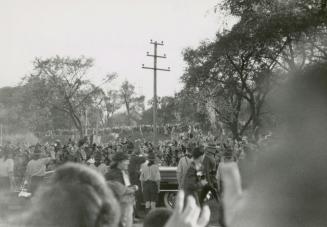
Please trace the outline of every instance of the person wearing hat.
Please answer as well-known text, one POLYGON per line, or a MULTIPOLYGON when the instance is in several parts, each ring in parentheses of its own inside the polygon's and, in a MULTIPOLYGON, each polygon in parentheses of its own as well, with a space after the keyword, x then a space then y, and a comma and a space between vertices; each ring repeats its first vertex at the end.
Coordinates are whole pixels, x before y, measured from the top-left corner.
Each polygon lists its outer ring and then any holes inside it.
MULTIPOLYGON (((140 171, 142 163, 143 163, 147 160, 146 159, 143 155, 142 156, 139 150, 135 150, 130 157, 129 173, 131 182, 134 185, 138 185, 141 189, 140 175, 140 171)), ((143 207, 141 203, 143 202, 143 197, 142 192, 143 191, 139 190, 135 193, 136 200, 135 207, 135 217, 138 218, 142 217, 142 215, 141 213, 143 209, 143 207)))
POLYGON ((32 155, 32 159, 28 162, 26 169, 25 177, 25 181, 24 184, 28 184, 29 185, 29 189, 32 194, 33 195, 38 187, 43 181, 46 174, 46 166, 50 161, 55 159, 55 155, 54 151, 50 151, 51 157, 42 157, 41 145, 37 144, 34 151, 32 155))
POLYGON ((105 175, 106 180, 109 181, 109 185, 113 183, 120 185, 125 189, 119 191, 124 191, 120 198, 119 198, 121 206, 122 214, 120 222, 120 226, 128 227, 132 227, 133 223, 133 214, 134 212, 133 207, 135 200, 135 193, 138 189, 138 185, 132 185, 130 179, 128 171, 129 163, 129 155, 124 152, 117 152, 112 159, 113 163, 108 171, 105 175))
POLYGON ((94 156, 94 162, 92 163, 90 163, 89 167, 99 172, 100 172, 104 177, 108 170, 108 168, 102 161, 102 154, 100 152, 96 152, 94 156))
POLYGON ((141 185, 145 202, 146 215, 152 208, 153 210, 156 206, 156 202, 158 198, 158 195, 160 191, 160 182, 161 178, 160 174, 159 167, 156 163, 155 165, 156 158, 155 154, 151 151, 148 155, 148 163, 147 165, 143 165, 141 169, 141 173, 140 177, 141 185))
POLYGON ((196 147, 192 150, 192 154, 193 160, 189 168, 188 169, 184 179, 184 183, 185 199, 189 196, 193 196, 196 201, 196 202, 199 206, 201 204, 200 199, 200 194, 202 190, 208 183, 205 176, 203 169, 203 165, 204 153, 203 149, 200 147, 196 147))
POLYGON ((210 190, 216 199, 217 189, 217 184, 216 177, 217 165, 215 160, 214 157, 216 153, 217 149, 215 144, 211 143, 209 143, 205 150, 204 156, 202 164, 203 168, 203 172, 205 176, 208 183, 208 184, 202 191, 200 197, 200 201, 203 201, 207 195, 210 190))

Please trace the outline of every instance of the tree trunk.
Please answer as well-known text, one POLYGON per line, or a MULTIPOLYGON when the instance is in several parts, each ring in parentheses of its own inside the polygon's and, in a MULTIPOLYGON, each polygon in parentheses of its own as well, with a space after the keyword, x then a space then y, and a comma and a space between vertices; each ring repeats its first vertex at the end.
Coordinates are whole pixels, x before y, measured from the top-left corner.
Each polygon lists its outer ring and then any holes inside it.
POLYGON ((232 132, 233 138, 233 139, 237 139, 237 141, 240 137, 238 127, 238 122, 234 120, 233 122, 232 122, 228 125, 231 132, 232 132))

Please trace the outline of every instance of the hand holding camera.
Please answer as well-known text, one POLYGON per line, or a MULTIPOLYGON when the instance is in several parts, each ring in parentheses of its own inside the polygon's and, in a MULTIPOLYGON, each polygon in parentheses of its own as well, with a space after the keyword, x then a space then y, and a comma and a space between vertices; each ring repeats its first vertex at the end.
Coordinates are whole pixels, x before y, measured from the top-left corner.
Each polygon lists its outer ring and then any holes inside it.
POLYGON ((138 191, 139 187, 136 185, 132 185, 130 186, 129 187, 129 188, 135 191, 138 191))
POLYGON ((201 185, 203 186, 207 184, 208 184, 208 180, 207 182, 206 177, 202 171, 197 171, 197 176, 199 180, 201 185))

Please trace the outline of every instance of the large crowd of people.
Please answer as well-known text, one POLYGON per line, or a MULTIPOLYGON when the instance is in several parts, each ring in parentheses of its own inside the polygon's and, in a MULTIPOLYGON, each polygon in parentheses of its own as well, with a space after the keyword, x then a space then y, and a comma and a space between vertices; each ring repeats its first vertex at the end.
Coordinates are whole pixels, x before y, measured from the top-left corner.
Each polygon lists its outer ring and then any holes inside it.
POLYGON ((156 156, 156 162, 162 166, 179 166, 180 159, 184 159, 185 155, 191 156, 190 152, 186 152, 190 146, 202 146, 212 148, 207 150, 218 162, 225 150, 231 150, 235 159, 242 159, 244 154, 249 154, 258 150, 258 144, 248 142, 245 136, 240 141, 229 139, 223 141, 219 141, 211 136, 207 135, 195 140, 191 133, 185 133, 176 139, 160 141, 156 148, 152 142, 140 139, 133 141, 127 138, 119 138, 108 143, 98 144, 90 142, 87 137, 78 141, 74 141, 70 139, 64 142, 56 140, 52 144, 48 143, 41 144, 27 145, 6 143, 0 147, 1 151, 8 160, 6 165, 10 165, 13 169, 11 179, 11 186, 13 190, 19 190, 28 174, 31 170, 27 170, 28 163, 46 157, 46 159, 42 159, 47 168, 41 173, 35 175, 45 175, 45 172, 50 171, 67 162, 82 163, 99 170, 104 176, 113 162, 113 157, 116 153, 123 152, 131 156, 134 155, 145 158, 149 152, 154 152, 156 156))
POLYGON ((150 141, 138 140, 132 141, 127 138, 121 138, 106 144, 99 144, 93 143, 86 137, 76 142, 70 139, 63 143, 58 140, 51 144, 37 144, 30 146, 21 146, 8 143, 1 147, 0 172, 1 187, 5 190, 18 191, 23 190, 34 196, 39 186, 44 184, 54 171, 67 163, 78 163, 96 171, 104 177, 120 204, 122 215, 120 222, 121 226, 131 227, 134 219, 140 215, 134 215, 134 211, 142 209, 140 204, 144 199, 145 205, 145 214, 156 208, 160 189, 160 175, 159 166, 175 166, 178 186, 185 191, 186 196, 193 196, 198 206, 204 206, 208 192, 215 198, 217 203, 222 203, 219 199, 221 190, 220 181, 216 179, 216 173, 220 162, 224 162, 224 157, 234 161, 242 160, 245 155, 251 155, 258 146, 248 142, 246 136, 239 140, 233 140, 229 138, 223 141, 219 141, 210 134, 202 137, 196 136, 192 133, 186 132, 177 139, 162 141, 155 147, 150 141), (137 200, 143 197, 142 201, 137 200))
MULTIPOLYGON (((160 173, 158 176, 158 166, 163 160, 158 148, 148 146, 145 151, 127 140, 123 139, 122 144, 114 145, 112 153, 104 152, 107 148, 81 141, 76 144, 71 140, 64 146, 57 141, 54 146, 38 145, 20 150, 8 144, 1 148, 0 157, 0 173, 1 199, 6 192, 10 191, 16 181, 16 170, 18 163, 26 162, 23 180, 30 188, 36 188, 32 195, 33 202, 28 210, 22 214, 7 219, 5 226, 22 226, 26 227, 59 226, 75 227, 79 226, 102 227, 130 226, 133 222, 134 196, 137 191, 146 192, 149 211, 144 221, 144 226, 169 227, 204 227, 208 224, 211 212, 212 216, 219 216, 219 226, 237 227, 286 226, 309 226, 322 227, 327 225, 326 212, 326 158, 327 110, 326 106, 327 94, 326 67, 311 70, 290 83, 280 93, 286 95, 278 105, 282 107, 279 112, 283 117, 283 126, 276 130, 279 136, 273 139, 273 143, 263 139, 262 144, 268 147, 268 151, 253 155, 254 150, 245 139, 236 143, 231 138, 221 143, 198 144, 192 140, 193 136, 185 137, 185 150, 181 149, 182 154, 178 160, 177 172, 180 191, 177 197, 174 209, 170 211, 155 208, 153 191, 159 192, 160 173), (210 211, 207 205, 208 193, 219 203, 219 208, 210 211), (253 179, 247 186, 242 186, 243 174, 249 170, 253 179), (47 182, 40 186, 48 169, 56 169, 47 182), (22 154, 26 156, 26 160, 19 162, 15 159, 22 154), (134 177, 131 169, 140 171, 134 177), (248 163, 254 160, 256 165, 252 166, 248 163), (242 171, 242 161, 247 168, 242 171), (142 182, 139 186, 136 182, 137 178, 142 182), (107 156, 109 168, 105 162, 107 156)), ((4 203, 0 203, 1 213, 6 210, 4 203)))

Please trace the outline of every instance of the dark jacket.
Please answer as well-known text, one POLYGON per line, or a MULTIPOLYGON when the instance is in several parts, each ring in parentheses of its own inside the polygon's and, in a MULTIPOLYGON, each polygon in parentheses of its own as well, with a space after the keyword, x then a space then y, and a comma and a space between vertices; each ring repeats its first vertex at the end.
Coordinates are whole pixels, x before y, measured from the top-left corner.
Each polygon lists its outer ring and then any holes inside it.
POLYGON ((209 186, 214 187, 216 187, 217 183, 216 182, 216 175, 217 167, 216 163, 214 159, 206 155, 205 155, 202 163, 203 167, 203 171, 206 177, 206 179, 208 182, 209 186))
POLYGON ((121 170, 117 168, 111 168, 113 169, 108 169, 110 170, 106 173, 105 177, 107 181, 116 181, 124 185, 125 185, 123 177, 123 174, 121 170))
POLYGON ((199 204, 199 195, 203 186, 202 185, 198 176, 197 177, 197 172, 194 161, 192 162, 186 173, 184 180, 184 184, 185 198, 187 198, 187 196, 192 195, 195 199, 198 204, 199 204))
POLYGON ((140 181, 139 179, 140 175, 140 170, 141 164, 145 162, 146 161, 145 157, 141 157, 137 155, 132 155, 130 159, 130 162, 128 170, 130 178, 131 184, 134 185, 139 185, 140 181))
POLYGON ((111 168, 113 169, 109 169, 105 176, 106 180, 109 181, 108 184, 113 190, 114 192, 116 189, 116 197, 117 195, 117 190, 119 190, 119 193, 121 193, 118 197, 118 198, 121 203, 132 204, 134 203, 135 199, 134 195, 135 191, 126 186, 123 178, 123 174, 121 170, 117 168, 111 168), (120 189, 118 188, 121 187, 121 185, 123 189, 120 189), (115 185, 118 186, 120 186, 119 187, 115 187, 115 185))

